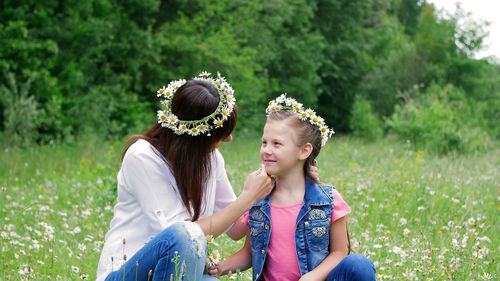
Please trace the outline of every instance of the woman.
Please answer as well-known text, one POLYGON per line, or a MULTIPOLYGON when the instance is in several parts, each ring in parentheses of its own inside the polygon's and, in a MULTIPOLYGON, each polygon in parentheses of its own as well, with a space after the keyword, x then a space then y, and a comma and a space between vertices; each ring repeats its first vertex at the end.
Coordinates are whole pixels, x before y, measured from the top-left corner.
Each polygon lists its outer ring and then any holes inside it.
POLYGON ((236 197, 228 180, 224 166, 224 159, 217 149, 223 142, 230 142, 237 122, 237 112, 232 88, 219 73, 216 78, 211 78, 209 73, 204 72, 190 81, 176 80, 157 92, 162 99, 163 110, 158 111, 158 122, 143 135, 130 137, 132 144, 126 149, 122 157, 122 165, 117 177, 118 196, 109 230, 106 236, 97 271, 97 280, 197 280, 213 278, 203 275, 206 258, 206 235, 217 236, 226 231, 231 238, 240 239, 244 234, 244 230, 231 228, 232 224, 255 203, 269 193, 273 186, 270 178, 263 167, 248 176, 240 196, 236 197))

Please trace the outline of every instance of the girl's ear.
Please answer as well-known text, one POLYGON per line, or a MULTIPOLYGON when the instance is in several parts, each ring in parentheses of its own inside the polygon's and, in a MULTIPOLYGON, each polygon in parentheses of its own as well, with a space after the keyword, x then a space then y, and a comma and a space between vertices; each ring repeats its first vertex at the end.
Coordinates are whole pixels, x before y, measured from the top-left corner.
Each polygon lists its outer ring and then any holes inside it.
POLYGON ((313 150, 313 147, 311 143, 307 143, 301 147, 299 158, 301 160, 305 160, 309 157, 313 150))

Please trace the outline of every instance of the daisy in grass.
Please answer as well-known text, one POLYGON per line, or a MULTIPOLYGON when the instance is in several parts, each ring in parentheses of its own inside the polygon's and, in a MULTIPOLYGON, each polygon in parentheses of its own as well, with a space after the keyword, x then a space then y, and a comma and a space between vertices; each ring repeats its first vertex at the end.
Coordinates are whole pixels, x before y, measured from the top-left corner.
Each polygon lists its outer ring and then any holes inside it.
POLYGON ((493 280, 493 278, 490 274, 486 273, 484 273, 481 277, 482 280, 493 280))

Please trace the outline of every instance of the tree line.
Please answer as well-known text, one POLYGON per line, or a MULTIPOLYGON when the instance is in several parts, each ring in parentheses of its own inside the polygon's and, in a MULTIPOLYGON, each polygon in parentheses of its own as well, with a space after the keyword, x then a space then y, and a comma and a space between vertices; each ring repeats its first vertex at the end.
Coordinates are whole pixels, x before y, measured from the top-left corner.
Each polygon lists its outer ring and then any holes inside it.
POLYGON ((465 25, 458 24, 470 16, 460 8, 454 15, 443 15, 424 0, 278 0, 256 1, 232 0, 68 0, 64 1, 2 0, 0 6, 0 129, 3 142, 10 145, 69 141, 86 134, 112 138, 139 132, 155 121, 158 104, 155 93, 157 89, 175 79, 191 77, 204 70, 223 73, 234 87, 239 109, 239 129, 252 131, 262 126, 266 101, 285 92, 317 110, 337 132, 354 134, 367 138, 376 138, 389 133, 419 145, 431 145, 439 151, 475 149, 498 139, 500 66, 496 59, 475 59, 474 55, 481 47, 486 34, 480 21, 465 25))

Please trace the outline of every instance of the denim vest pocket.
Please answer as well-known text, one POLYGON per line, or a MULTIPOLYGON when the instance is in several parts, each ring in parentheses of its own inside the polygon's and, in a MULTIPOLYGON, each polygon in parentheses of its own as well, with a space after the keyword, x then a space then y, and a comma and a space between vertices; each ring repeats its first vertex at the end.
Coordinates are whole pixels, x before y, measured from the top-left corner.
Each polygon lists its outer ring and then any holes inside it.
POLYGON ((328 247, 329 243, 329 230, 330 224, 329 220, 326 219, 322 220, 316 220, 306 221, 305 223, 307 242, 310 249, 314 251, 320 251, 324 250, 328 247))
POLYGON ((258 250, 263 249, 266 237, 264 228, 265 223, 261 221, 259 221, 249 220, 248 223, 250 231, 251 245, 252 249, 254 250, 258 250))

